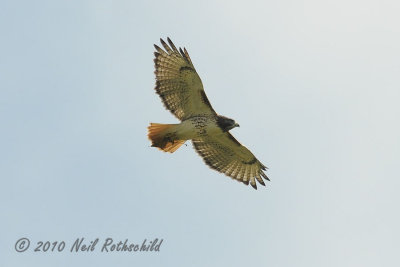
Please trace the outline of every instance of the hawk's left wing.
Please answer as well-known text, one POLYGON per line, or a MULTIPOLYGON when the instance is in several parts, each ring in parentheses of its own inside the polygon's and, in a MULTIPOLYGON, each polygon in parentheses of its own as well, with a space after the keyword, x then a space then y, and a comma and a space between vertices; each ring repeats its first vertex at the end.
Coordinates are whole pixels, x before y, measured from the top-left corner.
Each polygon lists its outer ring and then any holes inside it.
POLYGON ((246 147, 242 145, 228 132, 227 132, 222 135, 216 136, 207 136, 203 138, 192 139, 194 147, 207 165, 214 169, 248 185, 249 181, 253 188, 257 189, 256 183, 256 179, 260 184, 265 185, 262 177, 267 180, 269 180, 263 171, 267 169, 246 147))

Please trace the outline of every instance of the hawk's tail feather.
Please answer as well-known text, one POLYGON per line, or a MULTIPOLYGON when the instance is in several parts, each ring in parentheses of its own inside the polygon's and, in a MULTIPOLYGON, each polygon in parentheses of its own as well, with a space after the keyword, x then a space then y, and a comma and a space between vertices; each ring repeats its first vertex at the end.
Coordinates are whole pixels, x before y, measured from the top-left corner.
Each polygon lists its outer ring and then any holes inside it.
POLYGON ((181 145, 185 143, 185 140, 176 140, 176 134, 175 130, 176 124, 166 124, 150 123, 150 125, 148 128, 148 137, 152 142, 152 147, 156 147, 163 151, 172 153, 176 151, 181 145))

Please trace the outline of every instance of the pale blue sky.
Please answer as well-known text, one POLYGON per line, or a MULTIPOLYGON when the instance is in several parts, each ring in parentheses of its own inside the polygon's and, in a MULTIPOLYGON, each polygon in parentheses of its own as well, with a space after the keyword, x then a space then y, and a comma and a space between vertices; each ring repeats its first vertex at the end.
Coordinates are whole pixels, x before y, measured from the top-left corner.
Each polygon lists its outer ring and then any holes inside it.
POLYGON ((400 128, 399 124, 400 74, 400 4, 396 1, 306 1, 1 1, 0 6, 0 175, 1 249, 0 266, 346 266, 399 266, 400 237, 399 192, 400 128), (250 149, 267 166, 270 183, 256 191, 208 168, 189 144, 171 155, 151 148, 146 136, 148 122, 173 123, 177 121, 162 105, 154 90, 153 44, 168 36, 179 46, 186 47, 203 82, 208 98, 217 112, 235 119, 242 126, 232 131, 233 135, 250 149), (38 241, 65 241, 69 248, 77 237, 123 240, 140 243, 145 239, 164 238, 160 253, 100 253, 38 252, 17 253, 13 246, 20 237, 28 237, 34 245, 38 241))

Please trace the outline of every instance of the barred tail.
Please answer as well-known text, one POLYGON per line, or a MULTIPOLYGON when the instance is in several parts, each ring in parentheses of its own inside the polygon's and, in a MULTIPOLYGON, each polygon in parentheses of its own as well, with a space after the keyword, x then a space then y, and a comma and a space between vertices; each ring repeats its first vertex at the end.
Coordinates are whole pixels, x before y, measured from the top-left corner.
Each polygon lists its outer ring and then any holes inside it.
POLYGON ((163 151, 172 153, 176 151, 186 140, 176 140, 176 135, 175 131, 177 124, 166 124, 150 123, 150 126, 148 126, 148 137, 152 142, 152 147, 156 147, 163 151))

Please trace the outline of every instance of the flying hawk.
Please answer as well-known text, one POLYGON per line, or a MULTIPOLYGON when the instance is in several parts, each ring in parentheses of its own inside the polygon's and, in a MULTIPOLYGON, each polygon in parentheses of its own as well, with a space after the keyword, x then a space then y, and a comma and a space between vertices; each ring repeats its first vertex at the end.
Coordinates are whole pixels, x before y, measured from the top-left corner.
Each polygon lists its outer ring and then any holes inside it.
POLYGON ((247 185, 250 183, 253 188, 257 189, 256 181, 265 186, 263 179, 269 180, 263 171, 267 169, 246 147, 242 145, 230 134, 229 130, 240 126, 234 120, 217 114, 211 105, 206 95, 200 78, 197 73, 186 49, 177 49, 171 40, 167 38, 169 45, 160 39, 165 51, 155 44, 155 58, 156 92, 161 98, 166 108, 172 112, 181 122, 180 124, 166 124, 150 123, 148 130, 148 136, 154 146, 166 152, 174 153, 187 140, 191 140, 195 149, 209 167, 218 171, 247 185))

